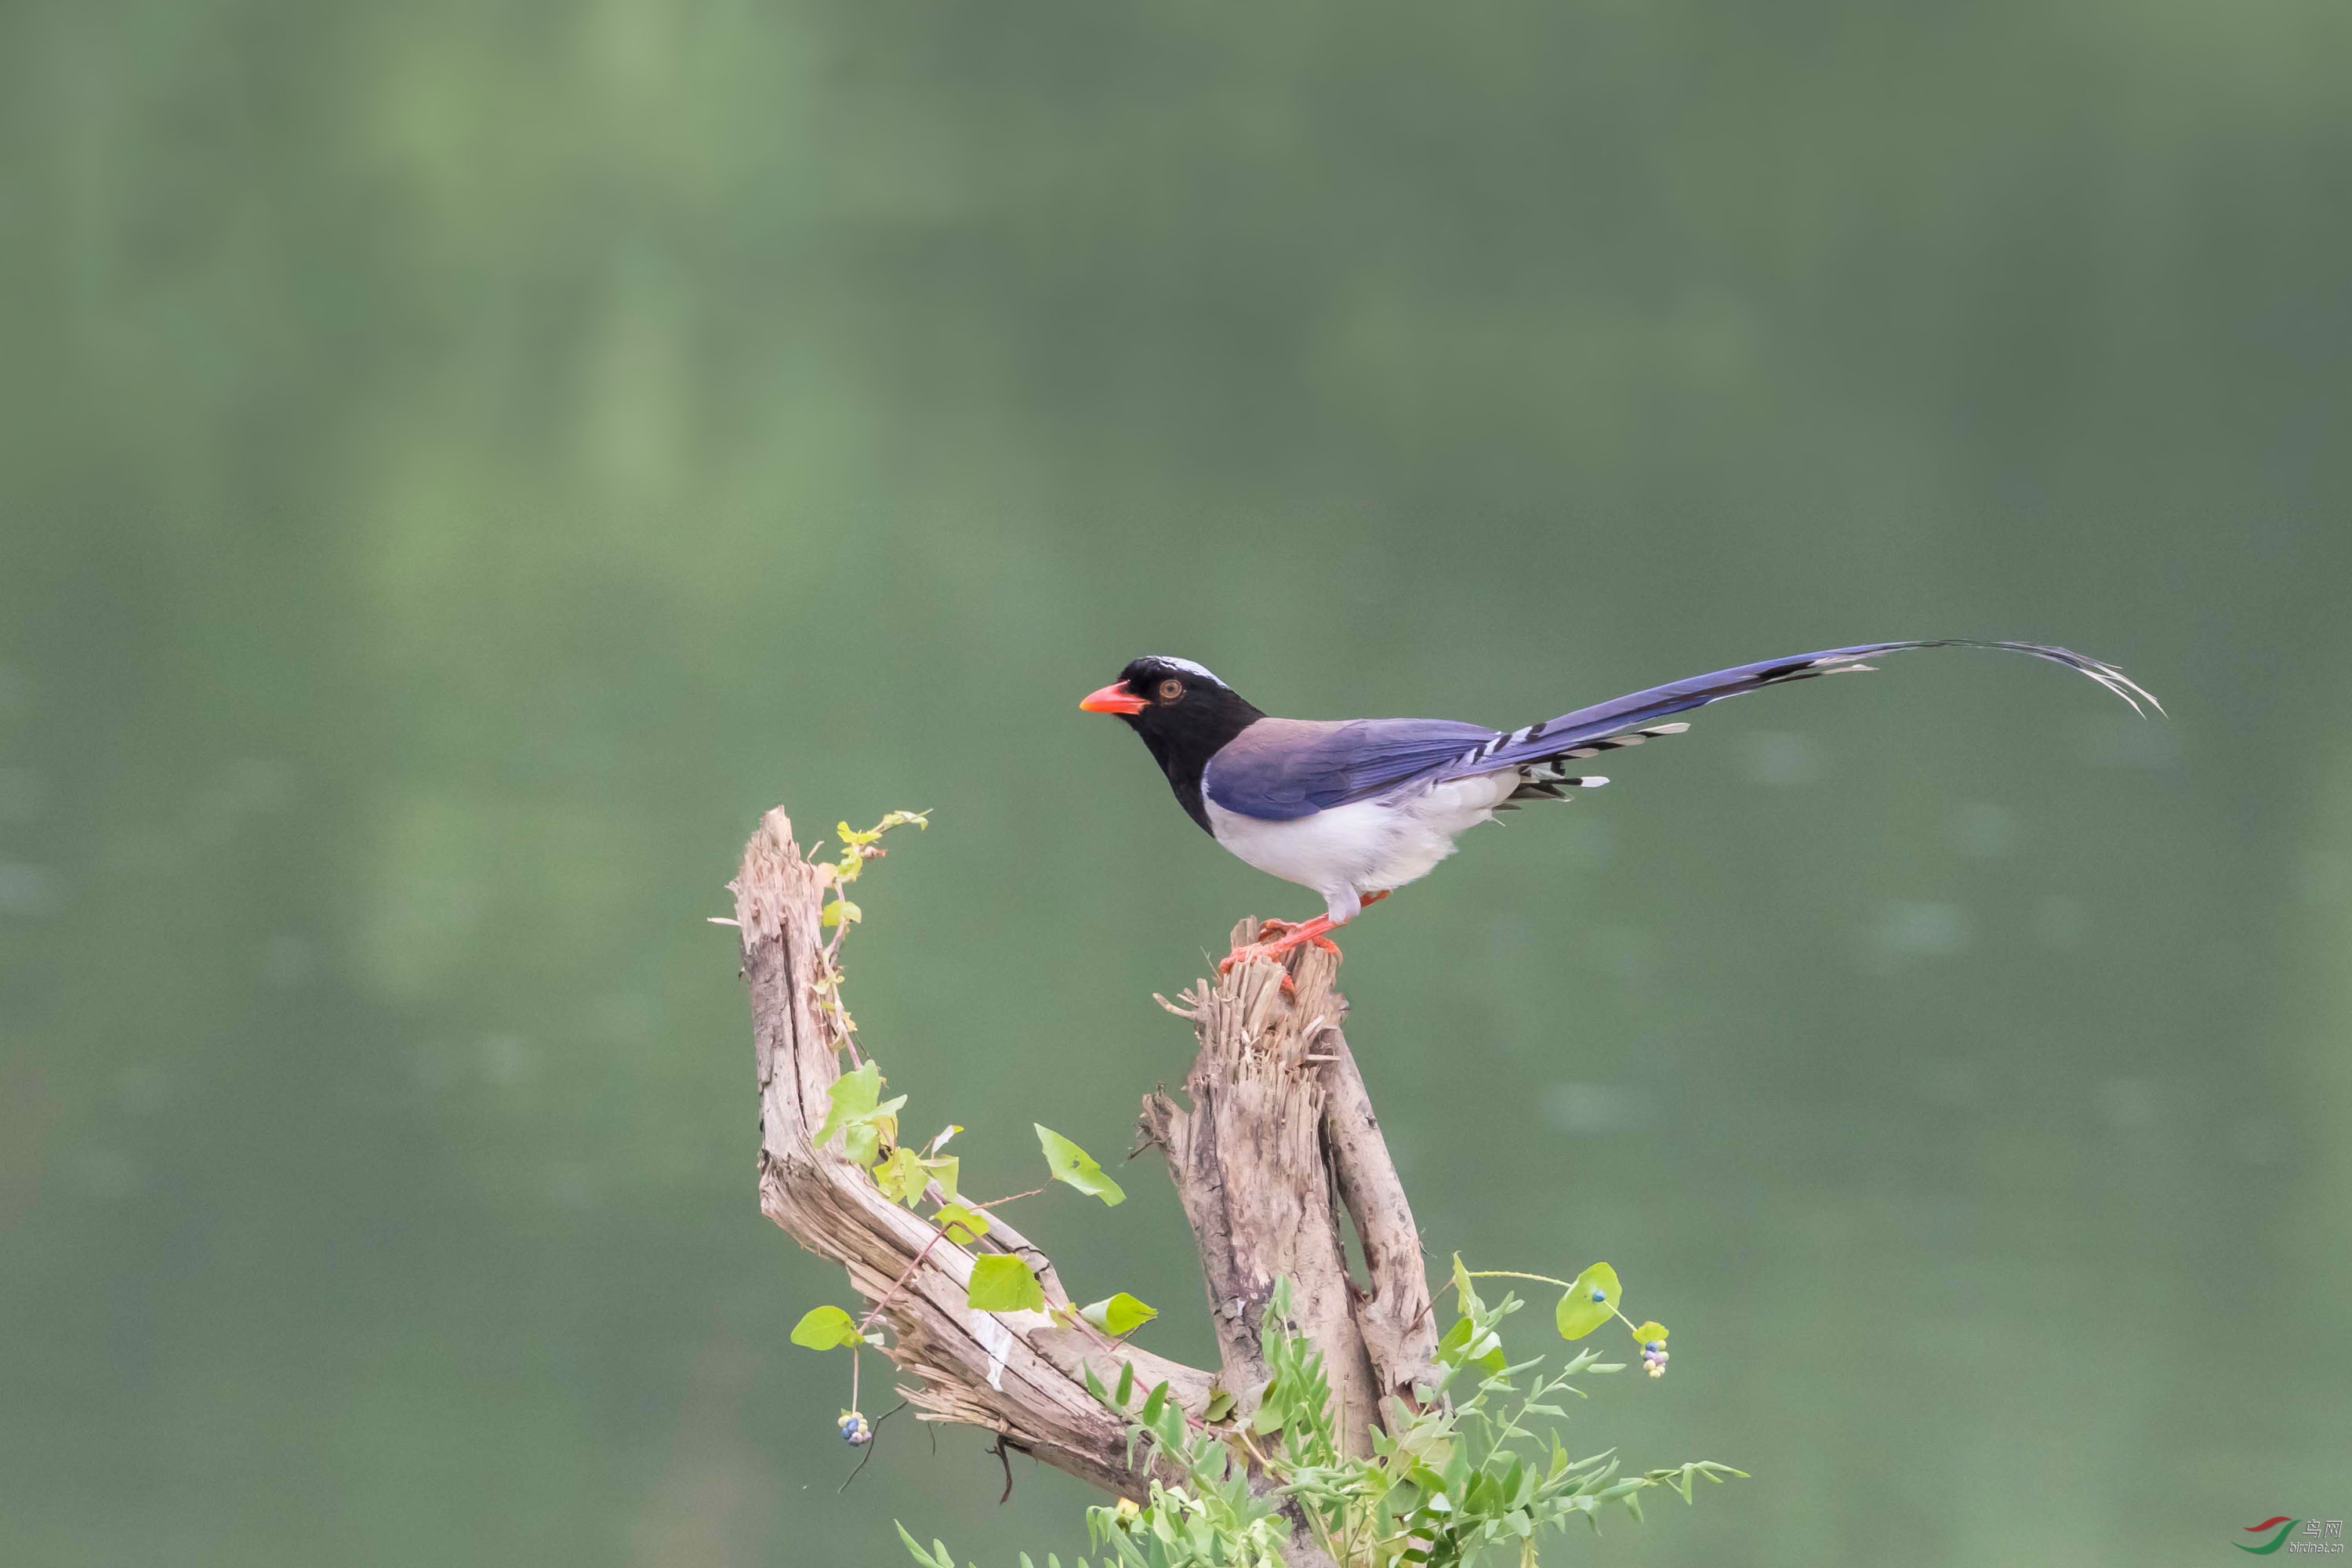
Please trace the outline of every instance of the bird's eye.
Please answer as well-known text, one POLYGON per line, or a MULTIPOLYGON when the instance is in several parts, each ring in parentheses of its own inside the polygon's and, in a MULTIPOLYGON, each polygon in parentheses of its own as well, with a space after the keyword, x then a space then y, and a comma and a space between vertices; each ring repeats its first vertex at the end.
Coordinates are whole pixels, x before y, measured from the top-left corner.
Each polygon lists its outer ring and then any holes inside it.
POLYGON ((1171 702, 1181 697, 1185 688, 1181 680, 1172 678, 1162 680, 1159 685, 1158 694, 1160 700, 1171 702))

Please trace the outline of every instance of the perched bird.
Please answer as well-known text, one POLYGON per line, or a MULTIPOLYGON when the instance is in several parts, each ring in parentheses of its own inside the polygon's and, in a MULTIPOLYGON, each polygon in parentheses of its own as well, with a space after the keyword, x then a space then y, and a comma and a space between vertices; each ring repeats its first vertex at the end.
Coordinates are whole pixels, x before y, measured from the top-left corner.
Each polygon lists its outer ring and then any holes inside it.
POLYGON ((1635 692, 1510 731, 1443 720, 1301 721, 1267 716, 1201 664, 1156 655, 1133 659, 1116 680, 1083 699, 1082 710, 1118 715, 1142 738, 1190 816, 1245 863, 1321 894, 1327 913, 1301 922, 1265 921, 1270 939, 1234 950, 1219 971, 1309 942, 1337 952, 1326 934, 1390 892, 1423 876, 1453 852, 1461 833, 1528 800, 1567 799, 1567 789, 1604 785, 1606 777, 1579 774, 1571 764, 1688 728, 1667 717, 1755 689, 1831 674, 1870 669, 1869 658, 1912 649, 1955 647, 2007 650, 2057 663, 2088 676, 2134 706, 2161 704, 2116 667, 2062 647, 2026 643, 1937 639, 1866 644, 1738 666, 1635 692))

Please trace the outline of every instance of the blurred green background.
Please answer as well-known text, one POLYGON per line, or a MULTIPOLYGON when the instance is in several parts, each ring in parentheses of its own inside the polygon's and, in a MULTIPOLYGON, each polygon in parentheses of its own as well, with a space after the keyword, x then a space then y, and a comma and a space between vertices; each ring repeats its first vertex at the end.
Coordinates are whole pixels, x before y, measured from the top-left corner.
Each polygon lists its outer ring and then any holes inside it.
MULTIPOLYGON (((1079 1488, 1023 1461, 1011 1507, 977 1436, 896 1421, 845 1497, 842 1363, 785 1344, 793 1318, 845 1288, 757 1215, 750 1046, 721 886, 759 810, 784 801, 810 837, 900 805, 937 811, 865 884, 851 998, 919 1128, 961 1121, 969 1186, 1030 1185, 1033 1118, 1117 1154, 1142 1090, 1183 1072, 1189 1037, 1157 1008, 1242 912, 1307 914, 1315 899, 1228 860, 1183 817, 1133 737, 1074 705, 1138 651, 1199 658, 1273 711, 1526 721, 1717 665, 1873 637, 1959 635, 2057 639, 2124 663, 2172 709, 2146 725, 2090 683, 2023 660, 1939 653, 1707 711, 1689 737, 1620 759, 1613 788, 1488 829, 1348 942, 1354 1038, 1434 1255, 1557 1273, 1606 1257, 1675 1335, 1673 1377, 1605 1384, 1574 1426, 1638 1461, 1731 1460, 1758 1477, 1560 1555, 1629 1565, 2211 1562, 2253 1520, 2352 1514, 2346 1320, 2352 1219, 2352 709, 2346 693, 2352 16, 2336 0, 1897 6, 1837 0, 1323 6, 16 0, 0 20, 0 1561, 30 1564, 780 1564, 900 1562, 892 1517, 987 1564, 1081 1544, 1079 1488)), ((1139 1161, 1116 1215, 1067 1194, 1028 1210, 1081 1296, 1127 1288, 1166 1308, 1153 1347, 1206 1357, 1205 1310, 1168 1184, 1139 1161)))

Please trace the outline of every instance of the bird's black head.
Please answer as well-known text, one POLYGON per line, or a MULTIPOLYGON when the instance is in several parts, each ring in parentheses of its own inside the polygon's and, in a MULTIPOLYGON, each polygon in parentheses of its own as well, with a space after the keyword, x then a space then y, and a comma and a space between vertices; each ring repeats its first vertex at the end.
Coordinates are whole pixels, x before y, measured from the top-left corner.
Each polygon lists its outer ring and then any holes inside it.
POLYGON ((1211 758, 1263 713, 1202 666, 1182 658, 1147 655, 1131 661, 1114 682, 1088 695, 1079 705, 1086 710, 1116 714, 1141 736, 1188 813, 1206 831, 1210 826, 1202 797, 1202 777, 1211 758))

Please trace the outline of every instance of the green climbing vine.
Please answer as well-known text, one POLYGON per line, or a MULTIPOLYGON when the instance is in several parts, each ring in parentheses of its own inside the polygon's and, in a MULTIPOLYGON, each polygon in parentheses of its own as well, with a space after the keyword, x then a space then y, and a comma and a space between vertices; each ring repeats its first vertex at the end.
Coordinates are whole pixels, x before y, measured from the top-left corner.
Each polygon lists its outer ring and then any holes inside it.
MULTIPOLYGON (((1631 1332, 1650 1378, 1666 1371, 1668 1329, 1654 1320, 1636 1323, 1621 1310, 1622 1282, 1609 1263, 1594 1263, 1572 1279, 1465 1268, 1456 1257, 1450 1283, 1455 1318, 1434 1352, 1441 1383, 1422 1408, 1391 1399, 1366 1453, 1351 1453, 1334 1417, 1322 1357, 1289 1318, 1289 1285, 1278 1280, 1261 1323, 1269 1378, 1257 1388, 1216 1392, 1201 1416, 1189 1415, 1162 1384, 1139 1392, 1131 1363, 1110 1387, 1087 1372, 1088 1391, 1128 1420, 1130 1462, 1145 1452, 1178 1481, 1152 1481, 1147 1497, 1089 1509, 1087 1531, 1100 1568, 1281 1568, 1295 1514, 1323 1552, 1344 1568, 1456 1568, 1508 1558, 1533 1568, 1540 1544, 1579 1519, 1597 1530, 1601 1510, 1614 1502, 1639 1520, 1642 1493, 1664 1487, 1690 1503, 1696 1483, 1746 1473, 1710 1460, 1626 1474, 1612 1448, 1573 1459, 1561 1439, 1566 1396, 1587 1397, 1582 1381, 1627 1370, 1588 1346, 1547 1373, 1541 1355, 1512 1363, 1503 1348, 1502 1323, 1525 1305, 1512 1293, 1488 1303, 1473 1281, 1505 1278, 1559 1288, 1553 1324, 1562 1341, 1580 1341, 1614 1318, 1631 1332)), ((865 1166, 885 1197, 929 1216, 936 1234, 899 1279, 860 1317, 830 1303, 809 1310, 792 1331, 792 1342, 819 1352, 849 1351, 850 1395, 837 1426, 852 1447, 871 1443, 875 1427, 858 1408, 859 1352, 882 1343, 884 1311, 936 1245, 972 1245, 991 1231, 991 1210, 1064 1185, 1115 1207, 1126 1194, 1083 1147, 1041 1124, 1034 1129, 1051 1180, 1036 1190, 976 1202, 961 1192, 959 1159, 943 1152, 962 1128, 950 1124, 919 1145, 899 1139, 906 1094, 883 1098, 887 1079, 856 1047, 854 1022, 840 1003, 842 937, 862 916, 847 893, 893 827, 928 826, 928 813, 893 812, 868 831, 840 825, 841 857, 819 867, 830 896, 823 919, 831 931, 816 988, 834 1045, 856 1064, 831 1085, 827 1114, 812 1137, 865 1166)), ((973 1258, 966 1305, 990 1313, 1049 1310, 1036 1270, 1016 1253, 983 1253, 973 1258)), ((1051 1308, 1066 1325, 1098 1337, 1112 1351, 1159 1313, 1125 1290, 1088 1304, 1051 1308)), ((922 1568, 958 1568, 943 1542, 925 1548, 900 1525, 901 1540, 922 1568)))

